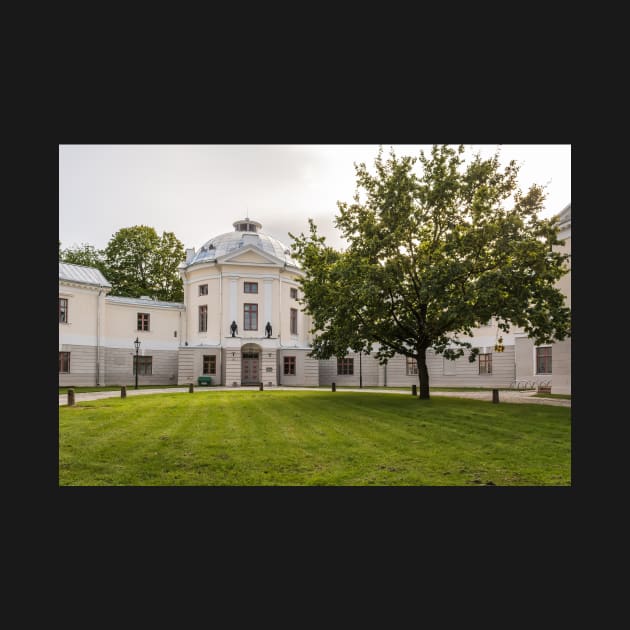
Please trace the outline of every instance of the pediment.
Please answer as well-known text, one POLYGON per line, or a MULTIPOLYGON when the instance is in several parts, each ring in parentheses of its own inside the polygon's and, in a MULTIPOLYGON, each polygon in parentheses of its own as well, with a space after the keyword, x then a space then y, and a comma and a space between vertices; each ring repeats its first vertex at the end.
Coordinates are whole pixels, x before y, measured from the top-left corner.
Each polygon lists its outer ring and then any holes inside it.
POLYGON ((280 266, 284 265, 284 262, 262 250, 257 247, 250 245, 229 253, 221 258, 217 259, 217 263, 246 264, 259 264, 280 266))

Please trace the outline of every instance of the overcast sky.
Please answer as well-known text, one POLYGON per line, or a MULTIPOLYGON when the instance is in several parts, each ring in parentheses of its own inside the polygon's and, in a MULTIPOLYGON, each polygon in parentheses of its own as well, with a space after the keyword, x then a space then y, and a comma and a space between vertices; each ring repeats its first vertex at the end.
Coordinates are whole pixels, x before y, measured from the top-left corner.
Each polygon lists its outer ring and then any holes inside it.
MULTIPOLYGON (((64 248, 87 243, 103 249, 112 235, 122 227, 150 225, 159 233, 170 230, 188 247, 198 248, 211 237, 233 230, 232 222, 247 216, 260 222, 263 231, 290 245, 289 233, 308 232, 308 217, 313 219, 330 244, 338 248, 343 244, 333 223, 338 201, 351 202, 356 189, 354 163, 365 162, 371 171, 378 151, 378 145, 59 145, 59 238, 64 248)), ((558 213, 571 201, 571 145, 500 145, 500 158, 503 165, 514 159, 520 164, 519 183, 523 191, 534 183, 548 186, 544 218, 558 213)), ((421 148, 430 151, 430 145, 393 145, 396 155, 418 155, 421 148)), ((479 150, 485 158, 493 154, 498 145, 466 145, 468 156, 479 150)), ((392 145, 382 144, 386 155, 392 145)))

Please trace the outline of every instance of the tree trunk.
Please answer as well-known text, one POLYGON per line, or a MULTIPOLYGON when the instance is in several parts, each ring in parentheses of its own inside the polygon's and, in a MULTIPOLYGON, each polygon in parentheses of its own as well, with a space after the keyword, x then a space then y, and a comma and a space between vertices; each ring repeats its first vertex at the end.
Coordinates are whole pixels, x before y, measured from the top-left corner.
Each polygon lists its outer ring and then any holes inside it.
POLYGON ((418 358, 417 363, 418 367, 419 389, 419 400, 425 399, 426 400, 430 399, 429 390, 429 379, 428 370, 426 362, 426 348, 422 348, 418 350, 418 358))

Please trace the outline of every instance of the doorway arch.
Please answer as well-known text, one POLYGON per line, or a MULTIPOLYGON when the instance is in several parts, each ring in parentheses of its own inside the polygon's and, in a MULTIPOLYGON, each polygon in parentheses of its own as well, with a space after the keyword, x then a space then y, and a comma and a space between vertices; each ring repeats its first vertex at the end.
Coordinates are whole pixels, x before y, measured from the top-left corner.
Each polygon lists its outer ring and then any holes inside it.
POLYGON ((259 384, 261 380, 260 376, 261 370, 260 366, 261 362, 261 349, 259 345, 249 343, 243 346, 241 350, 241 381, 242 385, 255 385, 259 384))

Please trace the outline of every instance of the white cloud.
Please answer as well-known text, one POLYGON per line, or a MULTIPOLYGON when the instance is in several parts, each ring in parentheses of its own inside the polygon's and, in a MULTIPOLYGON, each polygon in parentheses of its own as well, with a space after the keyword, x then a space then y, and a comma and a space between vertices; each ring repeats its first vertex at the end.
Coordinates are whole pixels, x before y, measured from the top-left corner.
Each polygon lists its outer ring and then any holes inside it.
MULTIPOLYGON (((188 247, 197 247, 215 235, 232 230, 232 222, 247 215, 262 222, 264 231, 289 244, 288 232, 299 234, 308 230, 308 218, 312 217, 331 245, 339 247, 342 243, 333 224, 338 201, 351 201, 355 191, 354 163, 365 162, 370 168, 378 150, 377 145, 61 145, 59 152, 59 235, 63 248, 86 242, 102 249, 118 228, 141 224, 153 226, 158 232, 171 231, 188 247)), ((522 164, 519 181, 524 190, 533 183, 549 184, 544 217, 561 211, 571 200, 570 145, 501 145, 501 162, 506 163, 513 158, 522 164)), ((421 145, 393 145, 397 155, 418 155, 421 145)), ((496 149, 496 145, 472 145, 472 149, 490 156, 496 149)), ((388 154, 390 145, 383 143, 384 153, 388 154)))

